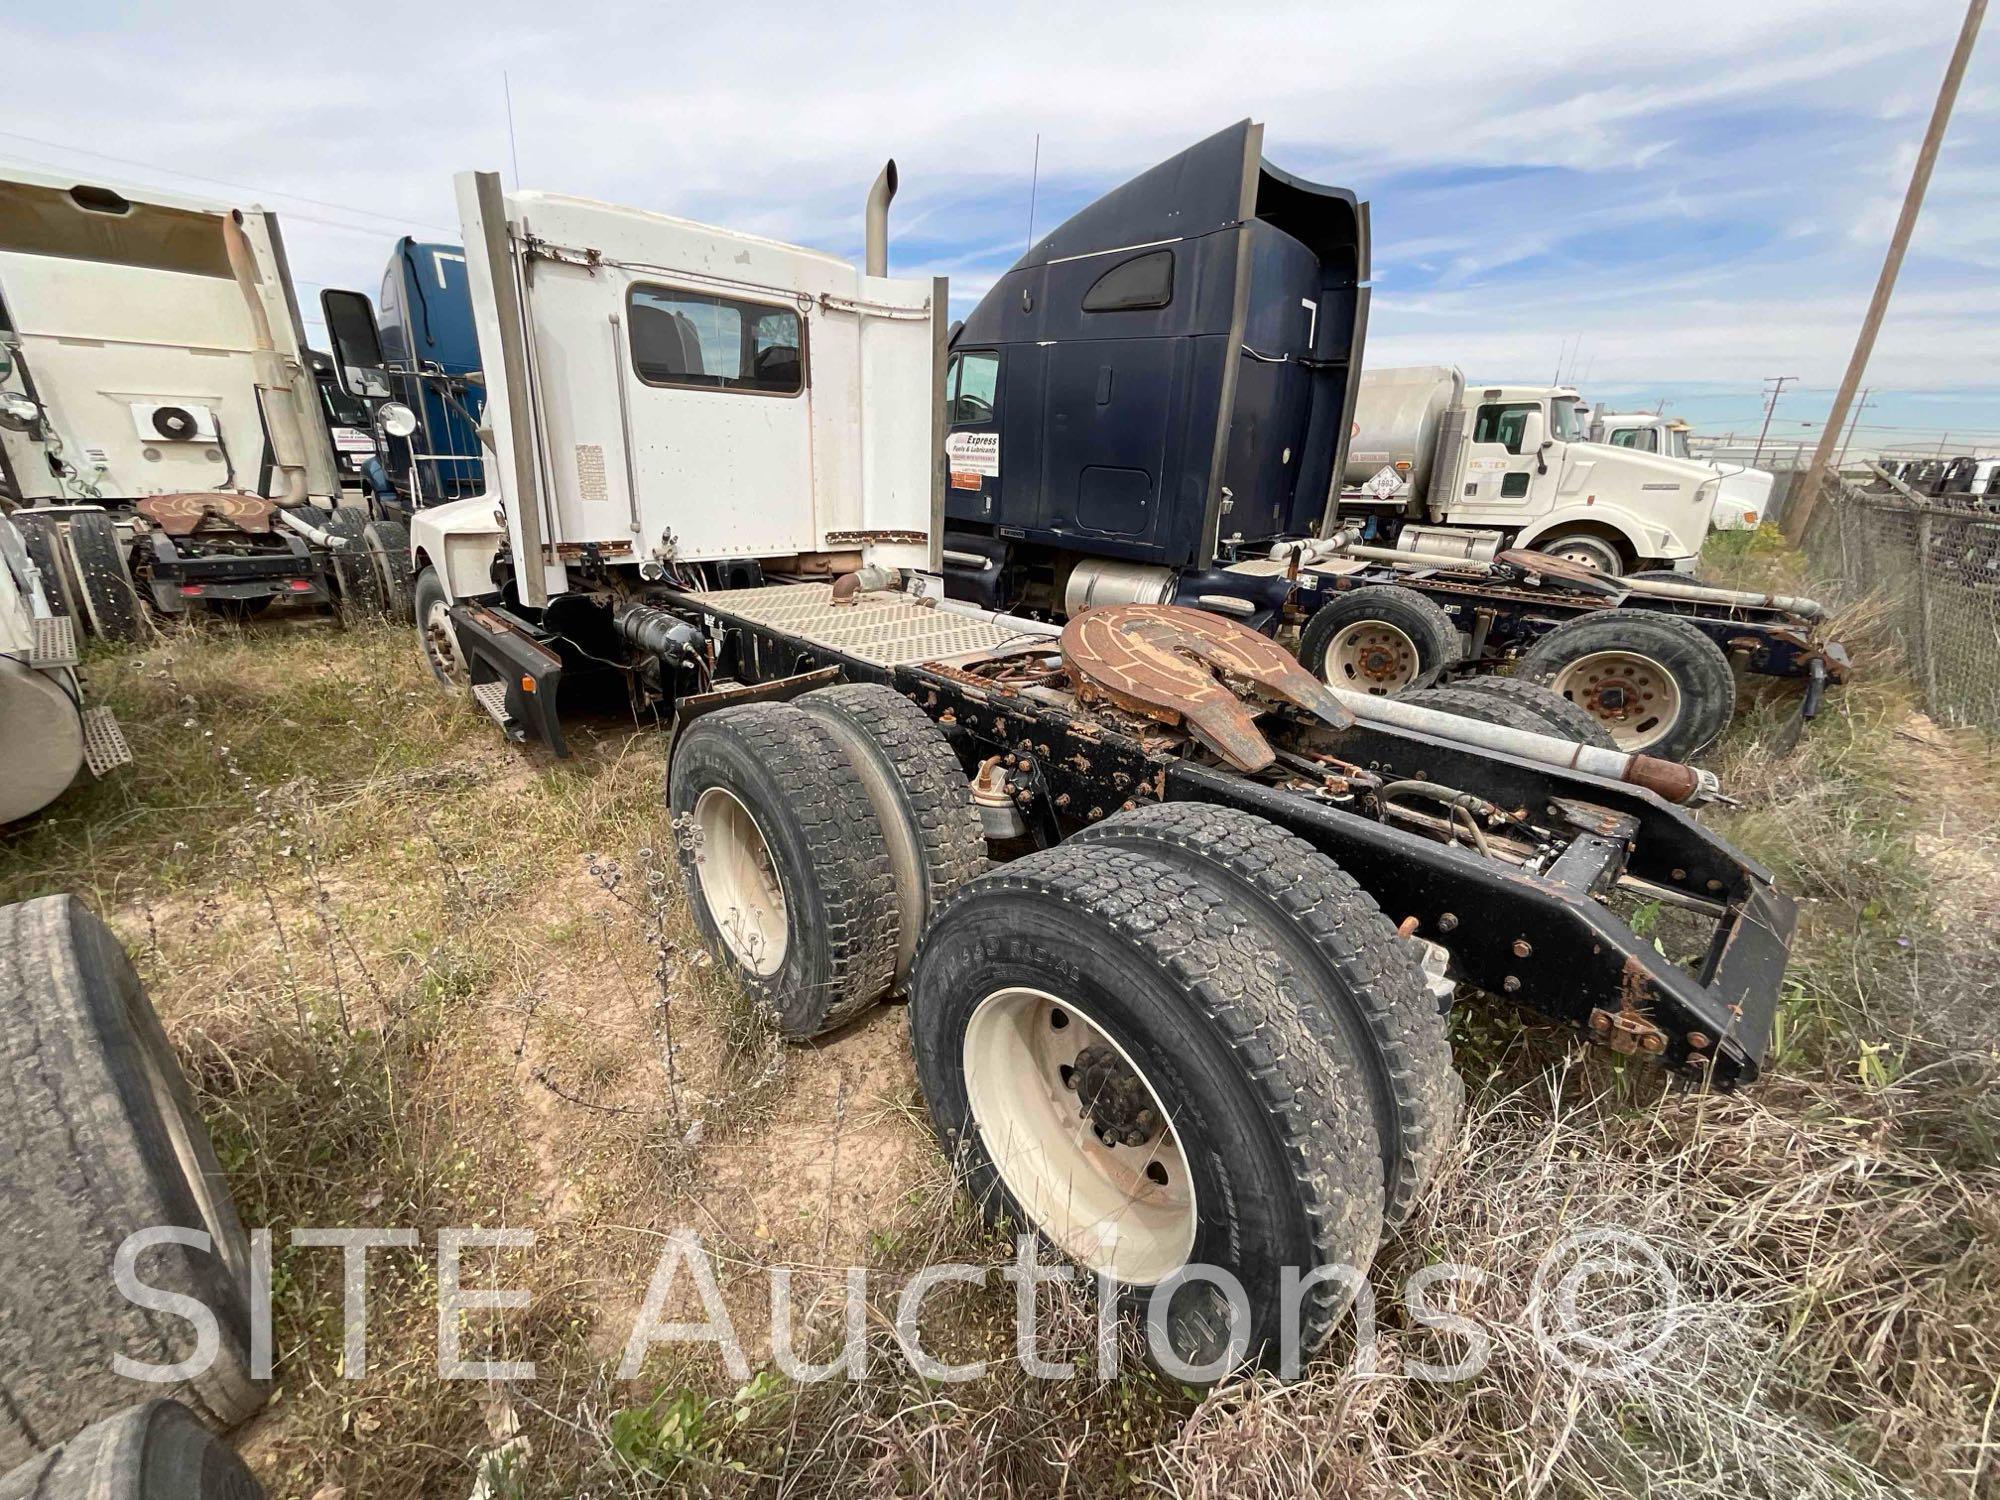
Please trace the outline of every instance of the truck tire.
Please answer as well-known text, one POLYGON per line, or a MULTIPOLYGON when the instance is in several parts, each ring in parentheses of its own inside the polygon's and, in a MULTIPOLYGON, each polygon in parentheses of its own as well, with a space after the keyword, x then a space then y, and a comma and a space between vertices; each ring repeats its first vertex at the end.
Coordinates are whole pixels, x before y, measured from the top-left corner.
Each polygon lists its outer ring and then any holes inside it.
POLYGON ((70 515, 65 542, 79 588, 84 613, 92 629, 105 640, 130 641, 138 637, 141 620, 138 593, 129 568, 125 550, 111 515, 101 511, 82 511, 70 515))
POLYGON ((1117 1284, 1121 1303, 1162 1328, 1165 1356, 1206 1371, 1166 1368, 1179 1379, 1217 1379, 1234 1354, 1291 1369, 1323 1341, 1352 1294, 1339 1278, 1315 1282, 1298 1305, 1298 1338, 1284 1347, 1285 1272, 1339 1265, 1366 1271, 1382 1234, 1383 1174, 1365 1060, 1298 999, 1313 983, 1269 944, 1258 908, 1226 883, 1132 846, 1069 843, 1015 860, 962 887, 933 920, 917 953, 910 1016, 916 1068, 933 1125, 962 1182, 989 1221, 1030 1228, 1058 1251, 1117 1284), (1204 1265, 1233 1273, 1246 1293, 1241 1320, 1198 1271, 1204 1265))
POLYGON ((1539 734, 1554 733, 1546 720, 1518 703, 1489 694, 1466 691, 1463 684, 1455 684, 1400 696, 1400 701, 1492 725, 1539 734))
POLYGON ((205 1370, 155 1389, 186 1403, 211 1425, 225 1430, 250 1416, 265 1400, 265 1386, 250 1377, 249 1250, 226 1184, 173 1052, 127 956, 104 924, 72 896, 52 896, 0 908, 0 1219, 12 1231, 0 1240, 0 1279, 8 1289, 9 1316, 0 1322, 0 1363, 7 1399, 0 1403, 0 1464, 11 1465, 132 1399, 135 1381, 113 1369, 115 1355, 151 1365, 175 1365, 197 1351, 196 1325, 176 1314, 140 1307, 119 1293, 113 1266, 120 1245, 135 1231, 170 1226, 206 1233, 211 1249, 163 1243, 141 1251, 134 1270, 142 1284, 198 1300, 214 1314, 217 1352, 205 1370))
POLYGON ((187 1408, 170 1400, 154 1400, 100 1420, 0 1478, 0 1500, 262 1500, 265 1492, 232 1449, 204 1428, 187 1408))
POLYGON ((971 802, 968 778, 940 729, 919 707, 889 686, 878 684, 843 684, 807 693, 797 700, 798 708, 817 719, 838 742, 863 785, 883 833, 896 892, 898 929, 893 986, 904 987, 920 933, 939 904, 987 866, 983 824, 971 802))
POLYGON ((704 714, 679 735, 673 751, 669 800, 687 898, 697 926, 717 959, 730 967, 780 1032, 804 1041, 842 1024, 887 993, 895 970, 898 909, 886 842, 866 787, 832 734, 817 718, 790 704, 755 702, 704 714))
POLYGON ((1733 673, 1722 650, 1694 625, 1674 615, 1641 609, 1617 608, 1570 621, 1542 636, 1524 653, 1517 670, 1522 679, 1543 683, 1592 714, 1609 731, 1619 750, 1682 761, 1714 741, 1733 719, 1736 697, 1733 673))
POLYGON ((435 568, 427 566, 417 575, 413 591, 413 608, 419 649, 428 670, 437 683, 448 692, 467 697, 470 691, 469 670, 461 652, 456 632, 450 618, 450 602, 435 568))
POLYGON ((71 575, 61 554, 61 540, 53 518, 38 517, 31 511, 15 511, 10 518, 21 535, 30 558, 40 575, 51 612, 58 616, 71 616, 78 613, 78 607, 72 600, 69 584, 71 575))
POLYGON ((323 529, 346 544, 330 550, 327 561, 336 586, 338 610, 344 623, 353 624, 382 612, 383 604, 365 537, 371 517, 359 506, 343 505, 334 510, 323 529))
POLYGON ((1206 803, 1161 803, 1113 816, 1078 833, 1071 841, 1141 848, 1190 875, 1223 883, 1262 912, 1271 945, 1315 982, 1299 996, 1302 1010, 1311 1005, 1324 1012, 1315 1029, 1323 1036, 1344 1035, 1344 1047, 1367 1062, 1384 1167, 1384 1227, 1394 1230, 1406 1219, 1454 1135, 1464 1088, 1453 1066, 1446 1016, 1426 986, 1417 944, 1404 940, 1367 892, 1325 855, 1291 832, 1255 815, 1206 803))
POLYGON ((1596 532, 1568 532, 1540 539, 1534 545, 1533 550, 1575 562, 1607 576, 1622 576, 1627 565, 1618 545, 1596 532))
POLYGON ((1459 634, 1440 605, 1418 592, 1395 584, 1355 588, 1324 603, 1307 622, 1301 634, 1299 657, 1302 665, 1331 686, 1383 697, 1430 686, 1461 654, 1459 634))
POLYGON ((1460 679, 1450 686, 1454 693, 1472 693, 1511 703, 1526 711, 1541 723, 1541 731, 1585 745, 1605 749, 1617 749, 1616 741, 1600 722, 1586 710, 1542 684, 1512 677, 1478 675, 1460 679))
POLYGON ((1629 581, 1648 581, 1684 584, 1699 587, 1715 587, 1695 573, 1682 573, 1668 569, 1638 570, 1623 576, 1629 581))
POLYGON ((375 520, 365 523, 361 533, 381 610, 392 621, 407 622, 414 616, 410 540, 406 527, 397 521, 375 520))

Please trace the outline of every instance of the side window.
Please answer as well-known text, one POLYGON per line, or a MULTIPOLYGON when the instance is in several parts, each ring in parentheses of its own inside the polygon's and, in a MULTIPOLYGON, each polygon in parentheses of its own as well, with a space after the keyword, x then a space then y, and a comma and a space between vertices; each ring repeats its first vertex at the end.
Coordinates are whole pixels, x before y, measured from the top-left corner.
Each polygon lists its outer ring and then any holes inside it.
POLYGON ((648 384, 791 395, 803 389, 802 322, 797 310, 697 292, 643 285, 634 288, 630 297, 630 334, 635 372, 648 384))
POLYGON ((1508 499, 1526 497, 1529 491, 1530 474, 1525 470, 1520 470, 1502 475, 1501 498, 1508 499))
POLYGON ((1526 415, 1540 410, 1538 403, 1490 403, 1479 406, 1473 438, 1474 443, 1500 444, 1513 453, 1520 453, 1526 415))
POLYGON ((1657 451, 1657 433, 1651 429, 1622 429, 1613 433, 1611 440, 1613 445, 1649 452, 1657 451))
POLYGON ((1174 256, 1172 250, 1159 250, 1124 261, 1102 274, 1083 296, 1082 309, 1089 312, 1162 308, 1168 306, 1173 298, 1174 256))
POLYGON ((983 424, 993 421, 999 362, 998 353, 982 351, 954 353, 948 373, 949 419, 952 424, 983 424))

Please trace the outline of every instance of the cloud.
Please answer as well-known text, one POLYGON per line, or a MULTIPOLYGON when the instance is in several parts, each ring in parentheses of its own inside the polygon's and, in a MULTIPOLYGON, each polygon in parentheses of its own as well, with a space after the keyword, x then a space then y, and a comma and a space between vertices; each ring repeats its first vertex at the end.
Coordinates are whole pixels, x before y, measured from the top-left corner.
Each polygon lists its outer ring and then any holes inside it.
MULTIPOLYGON (((498 0, 475 10, 416 3, 345 20, 315 7, 209 1, 128 8, 86 4, 0 21, 0 54, 15 59, 4 130, 257 188, 280 213, 309 300, 324 283, 374 287, 396 230, 450 237, 454 170, 511 167, 503 70, 510 85, 521 175, 529 185, 633 204, 857 254, 862 196, 885 155, 898 157, 904 185, 891 223, 898 271, 951 274, 961 312, 1024 246, 1036 133, 1041 137, 1035 220, 1044 229, 1109 186, 1236 118, 1265 120, 1267 152, 1286 168, 1355 187, 1374 202, 1377 281, 1370 361, 1449 360, 1490 373, 1540 371, 1578 335, 1606 373, 1646 382, 1756 381, 1776 364, 1830 386, 1843 364, 1960 11, 1954 0, 1921 0, 1889 11, 1854 0, 1551 9, 1515 3, 1054 5, 824 7, 600 4, 576 11, 498 0)), ((1994 63, 1976 60, 1874 372, 1929 389, 1990 382, 1999 312, 1984 289, 2000 256, 2000 212, 1985 189, 2000 164, 1994 63)), ((244 193, 0 135, 0 156, 74 166, 87 174, 240 198, 244 193)))

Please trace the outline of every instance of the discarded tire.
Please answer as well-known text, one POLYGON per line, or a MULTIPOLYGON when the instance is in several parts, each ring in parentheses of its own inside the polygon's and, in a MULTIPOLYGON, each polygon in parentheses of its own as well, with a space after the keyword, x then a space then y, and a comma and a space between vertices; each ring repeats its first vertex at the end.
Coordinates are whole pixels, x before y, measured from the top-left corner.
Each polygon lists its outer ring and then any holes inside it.
POLYGON ((104 924, 72 896, 52 896, 0 909, 0 1212, 12 1232, 0 1238, 0 1281, 7 1289, 9 1315, 0 1321, 0 1363, 8 1399, 0 1405, 0 1464, 16 1464, 47 1444, 130 1402, 136 1384, 113 1367, 114 1355, 154 1367, 180 1364, 199 1352, 197 1325, 175 1312, 139 1306, 122 1295, 113 1276, 121 1246, 134 1232, 169 1227, 206 1236, 208 1248, 162 1242, 140 1251, 131 1269, 138 1285, 196 1300, 213 1314, 216 1349, 206 1367, 152 1388, 185 1402, 214 1427, 228 1428, 248 1417, 264 1401, 264 1387, 249 1376, 249 1250, 225 1181, 174 1055, 129 960, 104 924))
POLYGON ((1299 1005, 1318 1035, 1343 1035, 1343 1046, 1366 1063, 1384 1166, 1384 1226, 1394 1229, 1405 1220, 1455 1132, 1464 1089, 1452 1062, 1446 1017, 1424 981, 1420 944, 1403 939, 1369 894, 1327 856, 1287 830, 1254 815, 1206 803, 1161 803, 1114 816, 1079 833, 1073 841, 1141 848, 1192 876, 1222 883, 1261 910, 1272 945, 1313 981, 1298 992, 1299 1005))
POLYGON ((345 544, 330 550, 328 564, 333 575, 338 596, 337 605, 344 621, 354 622, 382 612, 384 605, 364 535, 371 520, 366 511, 358 506, 340 506, 333 511, 323 529, 345 544))
POLYGON ((1061 1252, 1119 1285, 1121 1301, 1161 1335, 1152 1352, 1180 1379, 1217 1379, 1236 1355, 1289 1364, 1321 1343, 1352 1294, 1341 1276, 1319 1281, 1302 1298, 1296 1340, 1284 1339, 1288 1276, 1335 1264, 1366 1270, 1382 1232, 1383 1172, 1365 1060, 1296 1001, 1311 980, 1270 944, 1266 920, 1243 893, 1145 848, 1070 843, 1011 862, 964 886, 933 919, 915 961, 910 1015, 917 1070, 933 1125, 967 1188, 989 1220, 1032 1229, 1061 1252), (1195 1267, 1227 1269, 1243 1288, 1237 1305, 1195 1267))
POLYGON ((414 615, 410 539, 406 528, 398 521, 374 520, 363 525, 361 539, 367 555, 377 598, 384 614, 394 621, 409 621, 414 615))
POLYGON ((0 1478, 0 1500, 261 1500, 265 1493, 232 1449, 205 1429, 190 1411, 176 1402, 159 1399, 100 1420, 0 1478))
POLYGON ((141 623, 138 595, 113 518, 103 511, 80 511, 70 515, 65 540, 84 610, 93 631, 107 640, 128 641, 137 637, 141 623))
POLYGON ((691 910, 708 946, 736 975, 782 1032, 796 1039, 808 1039, 845 1022, 887 992, 895 968, 898 905, 886 845, 867 790, 833 735, 819 720, 791 704, 765 703, 730 707, 699 718, 679 736, 673 754, 669 795, 677 851, 691 910))
POLYGON ((967 776, 938 726, 911 701, 885 684, 844 684, 810 692, 797 700, 798 708, 818 720, 838 742, 866 790, 883 835, 896 890, 898 925, 894 986, 903 986, 922 930, 938 904, 986 867, 986 850, 981 821, 972 804, 967 776))
POLYGON ((1727 728, 1735 709, 1735 683, 1727 658, 1701 630, 1675 615, 1621 607, 1567 622, 1536 641, 1520 660, 1518 676, 1544 684, 1592 714, 1612 736, 1620 750, 1682 761, 1711 743, 1727 728))
POLYGON ((1384 585, 1353 589, 1326 602, 1307 622, 1301 634, 1299 653, 1301 664, 1332 686, 1373 695, 1390 695, 1430 686, 1460 655, 1459 635, 1442 608, 1425 595, 1401 586, 1384 585))
POLYGON ((1606 749, 1618 748, 1612 734, 1587 710, 1541 684, 1516 678, 1483 675, 1464 678, 1452 684, 1454 693, 1473 693, 1508 702, 1524 710, 1541 723, 1543 732, 1581 744, 1606 749))

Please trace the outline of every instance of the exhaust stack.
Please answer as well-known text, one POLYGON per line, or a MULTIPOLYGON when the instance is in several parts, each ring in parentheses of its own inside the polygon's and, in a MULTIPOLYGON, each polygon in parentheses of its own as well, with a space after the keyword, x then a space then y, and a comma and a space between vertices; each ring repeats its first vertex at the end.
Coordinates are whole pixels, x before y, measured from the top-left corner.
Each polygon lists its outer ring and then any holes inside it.
POLYGON ((887 275, 888 255, 888 208, 899 187, 896 162, 891 158, 885 164, 870 190, 867 198, 865 216, 865 271, 868 276, 882 277, 887 275))

